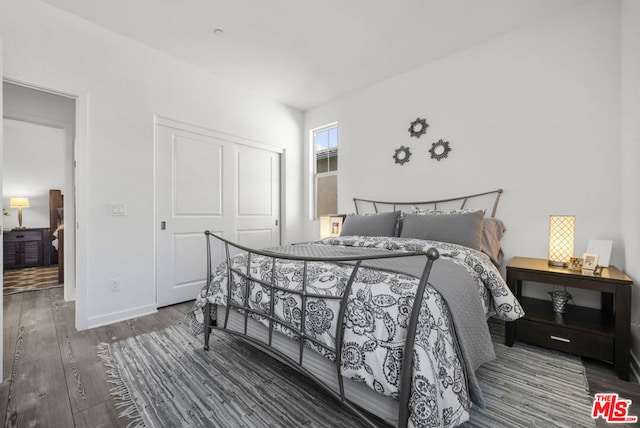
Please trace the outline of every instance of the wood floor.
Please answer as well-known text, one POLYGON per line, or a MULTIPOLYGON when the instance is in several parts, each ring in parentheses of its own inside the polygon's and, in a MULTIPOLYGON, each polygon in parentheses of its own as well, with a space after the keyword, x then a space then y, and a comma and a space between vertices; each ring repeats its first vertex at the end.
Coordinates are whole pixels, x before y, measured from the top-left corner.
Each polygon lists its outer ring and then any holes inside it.
MULTIPOLYGON (((90 330, 79 332, 74 328, 75 306, 73 302, 64 302, 62 288, 22 293, 4 297, 4 353, 3 357, 4 377, 0 390, 0 415, 6 427, 118 427, 127 425, 127 420, 117 418, 117 411, 109 395, 110 385, 107 380, 102 362, 97 356, 96 349, 99 342, 111 343, 115 341, 167 327, 181 319, 191 306, 191 302, 160 309, 158 313, 90 330)), ((630 414, 640 416, 640 385, 618 380, 611 365, 584 359, 591 392, 617 392, 620 396, 633 402, 630 414)), ((598 427, 611 426, 599 418, 598 427)))
POLYGON ((101 342, 107 343, 164 328, 179 321, 191 307, 191 303, 162 308, 158 313, 112 325, 79 332, 75 328, 75 303, 64 301, 62 287, 48 290, 29 292, 4 296, 4 351, 3 360, 4 378, 0 390, 0 417, 6 427, 118 427, 127 425, 126 419, 118 419, 116 410, 109 394, 111 385, 107 381, 104 364, 97 356, 96 347, 101 342))

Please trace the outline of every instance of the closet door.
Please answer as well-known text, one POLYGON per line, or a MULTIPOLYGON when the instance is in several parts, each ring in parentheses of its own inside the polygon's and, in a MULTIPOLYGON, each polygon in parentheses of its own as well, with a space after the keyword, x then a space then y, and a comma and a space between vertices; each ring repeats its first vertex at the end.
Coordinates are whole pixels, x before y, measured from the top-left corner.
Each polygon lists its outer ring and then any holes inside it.
MULTIPOLYGON (((218 133, 206 130, 157 125, 156 136, 156 184, 157 188, 156 231, 157 255, 156 266, 157 306, 164 306, 194 299, 206 282, 206 249, 204 231, 208 230, 225 238, 242 244, 261 247, 279 245, 280 165, 280 154, 261 148, 242 144, 218 133)), ((222 246, 216 242, 211 246, 215 265, 222 261, 222 246)))
POLYGON ((235 241, 242 245, 252 248, 262 248, 279 245, 280 241, 279 219, 280 197, 280 154, 269 151, 237 144, 235 156, 235 180, 237 184, 236 188, 235 227, 236 236, 235 241))

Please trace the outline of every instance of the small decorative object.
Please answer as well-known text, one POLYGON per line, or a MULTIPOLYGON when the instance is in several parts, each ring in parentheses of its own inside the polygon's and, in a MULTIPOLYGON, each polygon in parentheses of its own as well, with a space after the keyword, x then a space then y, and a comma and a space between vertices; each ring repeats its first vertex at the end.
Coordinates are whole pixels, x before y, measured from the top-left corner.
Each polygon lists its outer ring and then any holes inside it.
POLYGON ((345 215, 329 215, 327 216, 322 216, 320 219, 320 238, 323 239, 329 237, 336 237, 340 235, 345 215))
POLYGON ((410 136, 418 138, 426 133, 428 125, 425 118, 417 118, 415 121, 411 122, 410 126, 408 130, 410 132, 410 136))
POLYGON ((581 258, 570 257, 568 268, 570 270, 579 272, 582 271, 583 261, 583 259, 581 258))
POLYGON ((574 253, 575 216, 567 215, 551 215, 549 221, 549 253, 548 264, 551 266, 568 267, 570 259, 574 253))
POLYGON ((596 254, 599 256, 598 265, 602 267, 608 267, 609 265, 612 246, 613 241, 609 240, 594 240, 590 239, 588 242, 587 253, 592 254, 596 254))
POLYGON ((330 218, 330 223, 331 227, 329 236, 334 237, 340 236, 344 218, 343 216, 333 216, 331 217, 330 218))
POLYGON ((26 228, 22 224, 22 208, 30 207, 29 199, 26 197, 10 197, 10 208, 18 208, 18 219, 19 225, 15 229, 22 229, 26 228))
POLYGON ((439 161, 443 158, 448 158, 448 153, 452 150, 449 146, 449 141, 443 141, 441 138, 438 142, 432 143, 432 147, 429 151, 431 154, 431 158, 439 161))
POLYGON ((395 153, 393 157, 395 159, 395 163, 402 165, 407 162, 409 161, 409 157, 411 156, 411 153, 408 147, 402 146, 401 147, 395 150, 395 153))
POLYGON ((572 298, 571 294, 567 292, 566 288, 562 290, 556 290, 549 292, 552 302, 553 307, 553 311, 558 314, 561 314, 565 312, 566 305, 568 301, 572 298))
POLYGON ((600 256, 596 254, 592 254, 586 253, 583 256, 583 262, 582 269, 584 270, 591 271, 595 271, 598 265, 599 257, 600 256))
POLYGON ((10 214, 9 210, 3 208, 3 215, 6 216, 10 216, 10 214))

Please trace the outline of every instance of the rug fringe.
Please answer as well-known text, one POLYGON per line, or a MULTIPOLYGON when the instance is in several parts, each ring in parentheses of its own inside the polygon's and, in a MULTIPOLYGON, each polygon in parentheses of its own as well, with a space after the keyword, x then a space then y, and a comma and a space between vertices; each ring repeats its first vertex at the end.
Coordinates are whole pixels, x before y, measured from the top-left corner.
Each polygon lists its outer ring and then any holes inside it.
POLYGON ((107 368, 106 373, 109 383, 116 385, 110 389, 110 395, 114 397, 115 402, 115 408, 120 411, 118 418, 126 417, 130 421, 126 428, 145 428, 146 425, 141 413, 136 404, 115 363, 109 344, 105 343, 99 343, 97 347, 97 354, 107 368))

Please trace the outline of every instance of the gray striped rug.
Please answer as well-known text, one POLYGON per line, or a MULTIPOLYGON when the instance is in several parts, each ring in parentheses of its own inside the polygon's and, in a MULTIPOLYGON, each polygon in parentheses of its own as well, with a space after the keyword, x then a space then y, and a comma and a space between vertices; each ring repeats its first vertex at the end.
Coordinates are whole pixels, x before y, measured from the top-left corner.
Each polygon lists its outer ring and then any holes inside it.
MULTIPOLYGON (((202 337, 195 338, 185 326, 179 325, 164 330, 143 335, 100 347, 99 352, 108 367, 108 374, 115 385, 113 392, 122 416, 131 418, 131 426, 166 427, 361 427, 360 422, 314 384, 298 375, 291 369, 249 346, 215 330, 211 338, 211 352, 202 351, 202 337)), ((511 348, 504 346, 499 326, 492 326, 497 359, 481 367, 477 374, 488 404, 486 410, 472 409, 471 419, 465 427, 583 427, 596 426, 590 416, 591 404, 583 366, 578 358, 518 344, 511 348)))
POLYGON ((590 417, 592 404, 592 400, 589 396, 589 388, 584 367, 579 357, 563 353, 545 350, 517 342, 512 347, 504 346, 504 323, 492 321, 489 323, 497 358, 479 368, 476 373, 487 404, 487 409, 472 408, 470 421, 463 426, 468 427, 572 427, 596 427, 595 421, 590 417))

